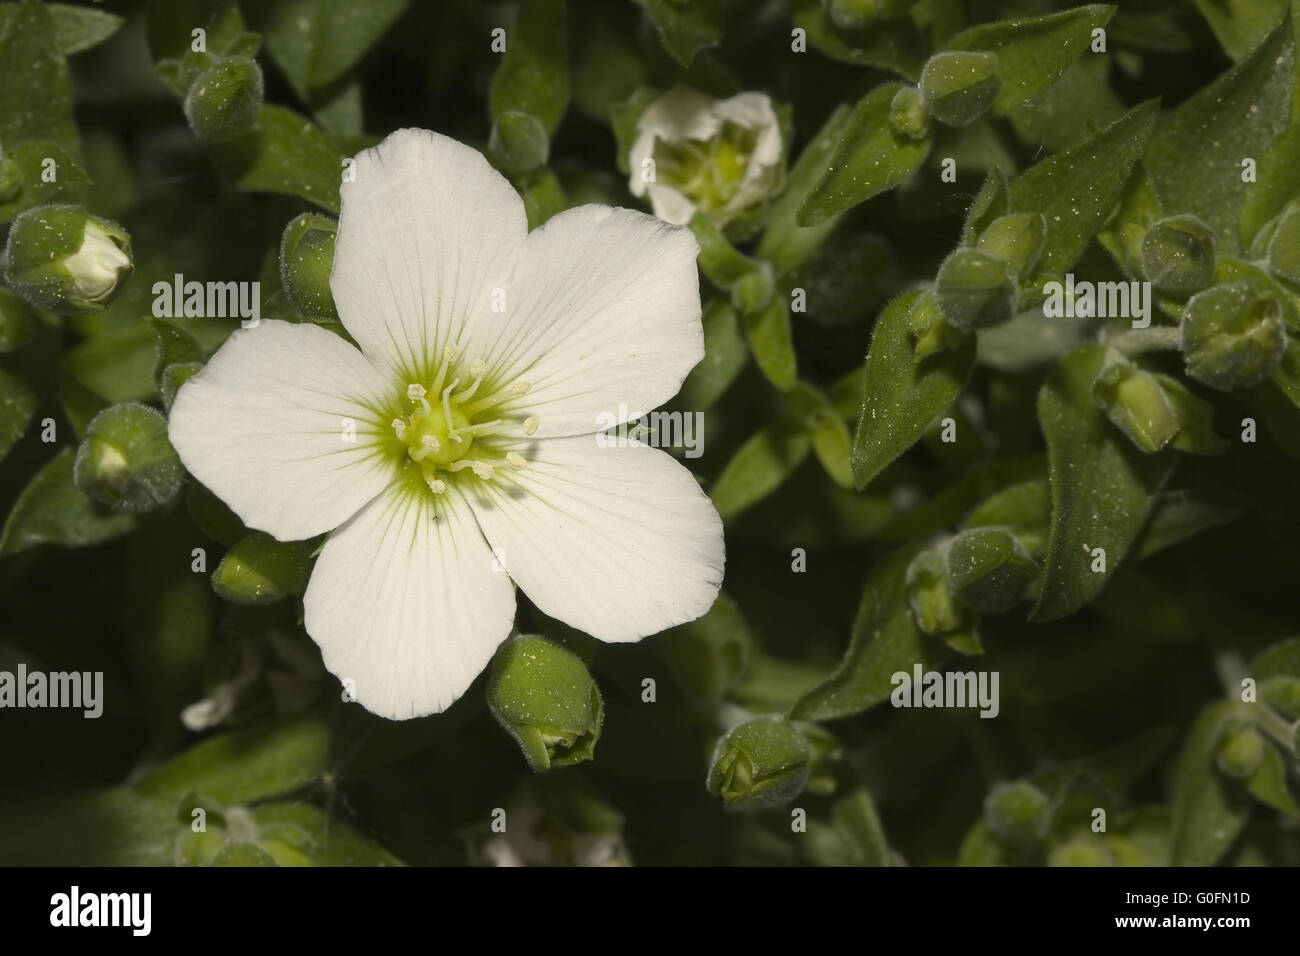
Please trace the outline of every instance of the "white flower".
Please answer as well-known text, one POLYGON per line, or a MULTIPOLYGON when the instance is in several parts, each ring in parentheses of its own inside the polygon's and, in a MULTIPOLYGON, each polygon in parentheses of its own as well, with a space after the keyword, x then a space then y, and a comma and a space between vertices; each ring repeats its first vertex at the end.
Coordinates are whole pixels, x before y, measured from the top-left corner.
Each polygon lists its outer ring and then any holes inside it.
POLYGON ((73 281, 73 289, 77 296, 91 303, 97 303, 107 300, 115 290, 120 277, 132 270, 132 260, 101 227, 88 220, 85 225, 82 243, 78 250, 64 260, 64 265, 73 281))
POLYGON ((403 719, 443 710, 465 691, 512 629, 515 602, 511 578, 542 611, 605 641, 633 641, 704 614, 719 590, 723 564, 721 520, 693 477, 666 453, 646 447, 599 447, 594 436, 599 413, 620 408, 633 419, 670 398, 703 354, 695 242, 690 233, 633 211, 588 204, 559 214, 530 235, 521 199, 476 151, 435 133, 403 129, 355 158, 355 181, 344 183, 331 289, 341 320, 361 350, 321 327, 270 320, 234 333, 205 367, 179 390, 170 417, 170 438, 190 472, 227 502, 247 525, 287 541, 329 532, 304 596, 305 624, 333 675, 352 682, 357 700, 374 713, 403 719))
POLYGON ((751 209, 773 193, 782 180, 784 150, 779 121, 769 96, 755 92, 743 93, 718 101, 690 88, 677 87, 649 103, 637 122, 637 135, 629 151, 629 188, 636 197, 649 196, 655 215, 671 224, 686 225, 698 208, 720 226, 751 209))

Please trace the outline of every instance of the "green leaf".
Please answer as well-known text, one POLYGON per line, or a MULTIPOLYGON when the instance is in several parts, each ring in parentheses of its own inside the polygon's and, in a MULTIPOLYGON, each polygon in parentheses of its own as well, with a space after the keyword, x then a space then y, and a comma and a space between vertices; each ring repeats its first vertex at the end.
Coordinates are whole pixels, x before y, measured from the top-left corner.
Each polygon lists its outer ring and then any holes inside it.
POLYGON ((807 432, 782 421, 757 432, 737 451, 709 490, 709 495, 724 522, 776 490, 804 460, 811 450, 812 442, 807 432))
POLYGON ((1300 637, 1290 637, 1272 644, 1257 656, 1251 666, 1251 673, 1259 682, 1275 677, 1287 677, 1300 679, 1300 637))
MULTIPOLYGON (((348 0, 271 0, 261 17, 253 17, 254 25, 264 34, 268 51, 289 80, 300 97, 337 79, 358 63, 406 10, 409 0, 370 0, 362 4, 348 0)), ((260 5, 249 6, 250 16, 260 5)))
POLYGON ((689 373, 674 403, 685 410, 702 411, 711 407, 736 379, 749 358, 749 350, 735 309, 725 298, 717 297, 710 300, 703 310, 704 358, 689 373))
POLYGON ((859 102, 845 125, 839 144, 823 176, 797 210, 796 223, 801 226, 811 226, 838 215, 884 191, 897 185, 918 169, 930 151, 930 138, 911 139, 896 132, 889 122, 893 97, 904 85, 888 82, 876 88, 859 102))
POLYGON ((158 338, 158 355, 155 365, 154 373, 155 383, 161 386, 164 370, 172 364, 198 361, 204 358, 203 350, 194 335, 171 319, 150 317, 147 320, 154 330, 158 338))
POLYGON ((1133 551, 1134 559, 1140 561, 1189 539, 1207 530, 1224 525, 1236 519, 1246 510, 1247 500, 1240 495, 1212 487, 1167 490, 1161 497, 1133 551))
POLYGON ((299 197, 337 215, 339 208, 339 187, 342 170, 342 155, 319 128, 301 115, 279 106, 267 105, 260 111, 257 127, 252 133, 212 145, 212 154, 219 168, 243 191, 280 193, 299 197))
POLYGON ((200 793, 225 805, 242 805, 299 790, 315 781, 330 767, 330 735, 324 724, 313 716, 277 720, 206 739, 144 775, 134 786, 141 795, 177 799, 191 791, 200 793))
POLYGON ((1195 0, 1196 6, 1229 56, 1235 61, 1240 61, 1271 31, 1281 22, 1287 11, 1289 0, 1195 0))
POLYGON ((797 0, 793 25, 806 31, 808 42, 812 47, 827 56, 850 64, 888 70, 914 82, 918 79, 924 60, 923 45, 920 32, 910 17, 904 16, 878 20, 860 29, 841 29, 827 15, 823 0, 797 0))
POLYGON ((1256 798, 1267 805, 1293 818, 1300 817, 1300 809, 1287 786, 1287 771, 1282 756, 1276 747, 1266 744, 1263 751, 1263 757, 1258 768, 1247 782, 1247 787, 1256 798))
POLYGON ((797 383, 786 395, 787 407, 809 433, 814 451, 827 474, 841 487, 852 488, 853 480, 850 464, 851 439, 846 425, 826 396, 806 383, 797 383))
POLYGON ((251 814, 259 827, 263 845, 269 840, 287 840, 289 834, 297 834, 305 840, 299 847, 315 864, 323 866, 401 866, 401 861, 379 845, 372 842, 340 818, 333 816, 310 804, 298 802, 274 802, 257 807, 251 814))
POLYGON ((520 6, 514 29, 510 31, 506 51, 494 76, 489 97, 490 114, 496 120, 508 112, 521 112, 537 118, 548 137, 553 134, 567 108, 569 89, 565 4, 564 0, 525 0, 520 6))
POLYGON ((747 338, 758 367, 773 385, 783 391, 790 389, 795 383, 797 374, 796 355, 793 343, 789 309, 784 296, 774 296, 763 311, 743 317, 747 338))
POLYGON ((635 0, 645 10, 654 24, 666 49, 681 65, 689 67, 697 54, 702 50, 717 45, 722 37, 722 18, 718 0, 694 0, 685 4, 668 0, 635 0))
POLYGON ((0 144, 7 148, 28 140, 52 141, 74 156, 79 152, 77 131, 72 114, 72 96, 66 62, 59 48, 53 20, 48 7, 43 3, 24 2, 0 4, 0 144))
POLYGON ((771 262, 777 275, 782 275, 797 267, 815 252, 838 223, 838 216, 830 216, 811 226, 804 227, 797 224, 797 212, 830 166, 831 160, 844 136, 854 111, 842 103, 832 113, 814 137, 806 145, 788 174, 784 190, 771 205, 768 215, 768 224, 757 249, 758 258, 771 262))
POLYGON ((915 443, 938 416, 952 403, 962 388, 973 365, 976 339, 968 335, 959 347, 939 352, 917 362, 908 314, 924 293, 912 292, 895 299, 878 317, 867 360, 862 410, 854 438, 852 463, 855 482, 859 490, 915 443))
MULTIPOLYGON (((22 346, 12 351, 0 352, 0 461, 4 458, 26 430, 41 401, 53 386, 58 374, 60 335, 32 315, 33 336, 22 346)), ((24 308, 7 288, 0 287, 0 297, 14 300, 5 308, 24 308)))
POLYGON ((1221 252, 1230 254, 1239 250, 1239 217, 1247 194, 1259 185, 1242 182, 1243 158, 1260 159, 1285 127, 1295 79, 1295 50, 1290 31, 1280 27, 1248 57, 1179 106, 1166 120, 1143 159, 1167 215, 1190 213, 1197 215, 1217 232, 1221 252))
POLYGON ((120 28, 124 21, 122 17, 97 9, 60 3, 47 3, 46 7, 53 25, 55 45, 62 55, 69 56, 93 48, 106 40, 120 28))
POLYGON ((64 448, 34 475, 17 499, 0 533, 0 556, 13 554, 44 543, 58 544, 70 547, 87 547, 130 532, 136 525, 131 515, 116 514, 96 503, 73 483, 74 452, 73 448, 64 448))
POLYGON ((829 828, 817 821, 809 821, 808 837, 809 847, 807 851, 817 865, 830 866, 871 866, 875 867, 891 865, 893 858, 871 794, 865 789, 858 789, 836 801, 831 810, 829 828))
POLYGON ((1280 134, 1258 161, 1256 182, 1246 191, 1241 208, 1239 233, 1242 247, 1247 249, 1258 232, 1293 200, 1300 197, 1300 126, 1293 126, 1280 134))
POLYGON ((1203 711, 1193 724, 1183 745, 1173 782, 1173 849, 1171 863, 1176 866, 1212 866, 1219 862, 1246 824, 1250 809, 1250 801, 1237 783, 1224 778, 1216 769, 1215 760, 1224 724, 1231 716, 1234 704, 1220 701, 1203 711))
POLYGON ((1084 346, 1067 355, 1042 388, 1038 400, 1038 416, 1048 446, 1052 503, 1051 529, 1038 602, 1030 619, 1048 622, 1072 613, 1096 596, 1132 546, 1174 464, 1170 453, 1144 454, 1122 435, 1094 405, 1090 396, 1091 386, 1104 362, 1104 347, 1084 346), (1104 550, 1104 571, 1093 550, 1099 548, 1104 550))
POLYGON ((994 112, 1005 114, 1052 84, 1090 46, 1093 30, 1104 26, 1116 10, 1113 6, 1094 4, 1040 17, 1007 20, 975 26, 951 38, 944 46, 945 50, 989 51, 998 54, 996 74, 1001 81, 1001 87, 993 105, 994 112))
POLYGON ((791 708, 789 715, 792 719, 824 721, 855 715, 889 698, 893 688, 891 677, 896 672, 912 673, 913 664, 928 664, 922 644, 922 635, 915 623, 907 598, 905 580, 908 566, 919 549, 907 548, 893 553, 878 561, 866 581, 852 631, 850 646, 845 656, 832 674, 801 697, 791 708))
POLYGON ((1076 262, 1117 201, 1154 128, 1159 112, 1156 101, 1149 101, 1137 107, 1077 146, 1052 156, 1030 168, 1009 185, 1010 212, 1037 212, 1044 215, 1047 225, 1047 238, 1038 266, 1041 271, 1062 275, 1076 262))
POLYGON ((698 619, 665 632, 664 645, 667 657, 679 682, 688 693, 698 698, 719 699, 735 687, 747 670, 754 641, 738 604, 721 591, 710 610, 698 619))
POLYGON ((0 203, 0 222, 12 220, 25 210, 46 203, 76 200, 82 189, 92 181, 73 155, 57 143, 45 139, 19 143, 0 153, 5 159, 13 162, 21 185, 9 201, 0 203), (45 173, 51 169, 55 177, 51 183, 45 173))

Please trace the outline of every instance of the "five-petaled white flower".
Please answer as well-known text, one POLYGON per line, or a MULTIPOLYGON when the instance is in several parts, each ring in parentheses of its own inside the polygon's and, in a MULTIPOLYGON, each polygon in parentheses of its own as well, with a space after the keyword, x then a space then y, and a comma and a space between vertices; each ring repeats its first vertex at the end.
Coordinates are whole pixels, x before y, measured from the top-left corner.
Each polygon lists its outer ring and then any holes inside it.
POLYGON ((516 606, 511 578, 542 611, 605 641, 633 641, 703 615, 719 592, 724 560, 721 520, 691 474, 663 451, 644 446, 603 447, 594 439, 598 414, 617 408, 636 418, 673 396, 703 353, 695 242, 690 233, 634 211, 589 204, 563 212, 529 234, 522 200, 475 150, 428 131, 402 130, 355 158, 355 181, 345 183, 330 286, 343 324, 361 350, 318 326, 269 320, 233 334, 202 371, 179 390, 170 416, 170 438, 191 473, 227 502, 247 525, 288 541, 329 533, 304 594, 305 624, 333 675, 354 682, 356 699, 376 714, 401 719, 442 711, 464 692, 511 630, 516 606))

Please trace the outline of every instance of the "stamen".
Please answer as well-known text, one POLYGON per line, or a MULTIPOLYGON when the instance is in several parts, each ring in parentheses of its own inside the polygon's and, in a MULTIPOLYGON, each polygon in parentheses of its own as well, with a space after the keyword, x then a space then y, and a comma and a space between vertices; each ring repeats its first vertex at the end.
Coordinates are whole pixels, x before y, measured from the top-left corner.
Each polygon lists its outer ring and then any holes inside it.
POLYGON ((492 466, 482 461, 476 460, 472 463, 471 467, 475 475, 484 480, 489 480, 494 477, 495 472, 492 466))
POLYGON ((397 418, 392 421, 392 426, 396 435, 399 440, 405 441, 407 425, 405 419, 397 418))
POLYGON ((455 361, 459 353, 458 347, 454 344, 449 342, 444 347, 443 352, 442 361, 436 374, 432 390, 436 392, 440 390, 445 379, 450 363, 455 361))
POLYGON ((475 378, 469 387, 456 396, 456 399, 459 403, 465 401, 472 397, 478 389, 482 381, 482 377, 486 368, 486 362, 481 359, 477 359, 471 364, 470 373, 475 378))
POLYGON ((431 491, 435 494, 441 494, 446 492, 447 488, 446 482, 440 479, 430 477, 426 476, 427 483, 431 491))
POLYGON ((521 469, 527 466, 527 461, 521 455, 513 451, 506 453, 506 462, 511 468, 521 469))
POLYGON ((537 432, 540 423, 538 416, 529 416, 525 421, 522 428, 523 434, 527 436, 531 436, 537 432))
POLYGON ((420 443, 421 447, 418 450, 413 448, 408 449, 408 453, 412 460, 418 462, 423 460, 428 454, 437 452, 440 448, 440 444, 434 435, 422 435, 420 443))
POLYGON ((512 390, 515 395, 521 396, 527 393, 531 387, 531 383, 525 380, 519 380, 514 383, 512 390))
POLYGON ((456 379, 442 391, 442 405, 449 437, 459 443, 464 441, 456 432, 452 425, 453 419, 451 410, 450 395, 459 383, 459 379, 456 379))
POLYGON ((477 424, 461 429, 461 434, 467 434, 477 437, 484 434, 497 433, 504 433, 508 429, 503 427, 506 423, 500 419, 477 424))
POLYGON ((413 421, 417 421, 425 415, 429 414, 432 410, 425 397, 427 393, 425 388, 418 384, 413 383, 408 385, 407 390, 407 398, 418 403, 421 407, 421 411, 413 416, 413 421))

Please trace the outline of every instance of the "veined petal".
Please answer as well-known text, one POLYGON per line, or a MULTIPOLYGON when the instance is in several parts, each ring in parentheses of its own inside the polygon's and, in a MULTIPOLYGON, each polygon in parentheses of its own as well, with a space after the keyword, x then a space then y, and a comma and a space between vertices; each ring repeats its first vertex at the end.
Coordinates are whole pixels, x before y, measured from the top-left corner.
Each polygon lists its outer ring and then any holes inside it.
POLYGON ((391 463, 375 440, 392 427, 380 420, 386 381, 357 349, 335 334, 312 325, 264 319, 255 328, 236 330, 205 366, 179 389, 169 417, 169 437, 188 470, 234 510, 246 525, 287 541, 309 538, 342 524, 383 489, 392 477, 391 463))
POLYGON ((485 359, 490 374, 503 383, 525 380, 532 386, 526 394, 503 405, 502 411, 539 416, 538 437, 589 434, 616 423, 600 419, 603 413, 626 421, 656 407, 676 393, 687 373, 704 356, 696 257, 699 247, 689 230, 671 226, 641 212, 588 204, 559 213, 530 234, 518 264, 506 286, 506 314, 492 314, 472 325, 465 355, 485 359))
POLYGON ((691 474, 664 452, 646 446, 601 447, 593 435, 543 440, 519 449, 530 459, 526 468, 509 472, 508 479, 480 483, 469 498, 478 522, 495 550, 503 555, 508 573, 542 611, 605 641, 632 641, 699 617, 711 607, 723 578, 724 544, 720 517, 691 474))
POLYGON ((493 289, 503 281, 528 235, 524 207, 515 190, 476 150, 433 132, 413 129, 397 130, 377 146, 356 155, 352 180, 341 184, 341 209, 330 285, 341 320, 371 360, 388 368, 400 382, 420 381, 439 360, 444 344, 458 340, 467 321, 490 311, 493 289))
POLYGON ((304 598, 305 628, 321 648, 326 667, 341 680, 351 680, 356 699, 370 712, 396 720, 441 712, 462 695, 512 629, 515 605, 513 588, 506 573, 493 570, 494 558, 466 503, 450 492, 436 498, 396 483, 329 538, 315 566, 304 598))

